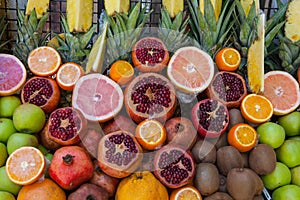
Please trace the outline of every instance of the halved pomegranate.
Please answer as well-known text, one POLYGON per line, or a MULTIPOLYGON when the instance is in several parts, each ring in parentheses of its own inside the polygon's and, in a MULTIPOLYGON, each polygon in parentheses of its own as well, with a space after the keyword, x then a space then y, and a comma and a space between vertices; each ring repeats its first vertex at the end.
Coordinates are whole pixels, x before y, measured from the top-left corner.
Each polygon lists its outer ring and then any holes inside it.
POLYGON ((71 145, 78 144, 80 141, 80 137, 83 137, 87 129, 87 121, 84 117, 82 113, 78 110, 72 107, 65 107, 63 108, 59 108, 53 111, 50 115, 46 125, 44 128, 44 130, 50 139, 57 143, 61 145, 71 145))
POLYGON ((59 103, 60 99, 60 91, 59 87, 56 82, 56 81, 51 78, 34 76, 27 81, 21 91, 21 99, 22 103, 31 103, 41 107, 46 113, 50 113, 55 109, 56 109, 59 103))
POLYGON ((214 138, 218 137, 225 132, 228 126, 229 122, 229 113, 227 107, 221 102, 219 100, 207 98, 196 103, 192 109, 191 116, 194 125, 200 135, 204 137, 214 138))
POLYGON ((177 100, 174 87, 167 78, 159 74, 155 73, 145 73, 138 76, 129 83, 125 90, 125 97, 124 101, 127 112, 132 119, 137 123, 149 118, 154 118, 163 122, 170 118, 174 113, 176 108, 177 100))
POLYGON ((169 54, 168 50, 165 45, 160 39, 153 37, 144 37, 135 43, 135 44, 132 51, 132 59, 134 66, 142 72, 158 72, 165 68, 167 65, 169 61, 169 54))
POLYGON ((178 146, 170 145, 166 145, 156 152, 154 159, 154 174, 163 184, 169 188, 178 188, 184 186, 192 181, 195 174, 195 165, 194 160, 190 152, 178 146))
POLYGON ((128 132, 123 130, 118 131, 109 133, 100 139, 98 146, 98 160, 99 166, 102 170, 104 172, 110 176, 118 178, 122 178, 128 176, 136 170, 139 166, 143 158, 142 149, 138 142, 132 134, 128 132))
POLYGON ((234 72, 221 71, 217 72, 208 88, 207 89, 207 95, 209 98, 213 98, 217 99, 227 106, 229 108, 239 107, 243 98, 247 95, 247 90, 245 81, 243 77, 236 73, 234 72))

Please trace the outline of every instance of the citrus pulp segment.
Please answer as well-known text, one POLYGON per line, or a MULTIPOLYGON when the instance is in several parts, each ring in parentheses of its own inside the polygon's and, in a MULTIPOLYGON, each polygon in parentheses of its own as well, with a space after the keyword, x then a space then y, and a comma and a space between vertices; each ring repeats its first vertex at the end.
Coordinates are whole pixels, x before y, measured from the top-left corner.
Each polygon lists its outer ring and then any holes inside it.
POLYGON ((16 57, 12 55, 6 54, 0 54, 0 96, 6 96, 14 94, 22 87, 26 80, 26 69, 22 62, 16 57))
POLYGON ((239 52, 235 49, 230 47, 227 47, 222 49, 216 54, 215 61, 217 66, 219 70, 230 71, 235 71, 239 66, 241 62, 241 57, 239 52))
POLYGON ((69 63, 64 63, 59 69, 56 76, 56 80, 58 84, 62 89, 71 91, 74 87, 76 82, 84 73, 84 71, 81 66, 77 64, 72 62, 67 62, 69 63))
POLYGON ((184 47, 177 50, 171 58, 167 68, 167 74, 170 80, 174 85, 174 86, 183 91, 187 93, 199 93, 205 90, 209 85, 213 78, 214 72, 214 63, 211 57, 207 53, 196 47, 184 47))
POLYGON ((123 105, 123 99, 124 99, 122 90, 118 84, 106 76, 99 73, 93 73, 95 74, 90 74, 80 77, 78 81, 77 81, 73 90, 72 101, 72 106, 82 112, 86 119, 93 121, 105 122, 114 117, 121 109, 123 105))
POLYGON ((295 78, 291 75, 288 73, 284 71, 280 71, 274 70, 276 71, 271 71, 266 73, 264 76, 264 89, 263 96, 264 96, 270 100, 273 105, 275 115, 284 115, 289 113, 293 111, 299 106, 300 102, 300 94, 299 85, 295 78))
POLYGON ((186 186, 179 188, 172 191, 170 196, 170 200, 202 200, 202 197, 200 193, 195 187, 191 186, 186 186))
POLYGON ((115 62, 114 62, 111 67, 109 73, 110 78, 112 79, 119 84, 123 85, 130 81, 133 78, 134 74, 134 70, 131 64, 128 62, 124 60, 119 60, 115 62))

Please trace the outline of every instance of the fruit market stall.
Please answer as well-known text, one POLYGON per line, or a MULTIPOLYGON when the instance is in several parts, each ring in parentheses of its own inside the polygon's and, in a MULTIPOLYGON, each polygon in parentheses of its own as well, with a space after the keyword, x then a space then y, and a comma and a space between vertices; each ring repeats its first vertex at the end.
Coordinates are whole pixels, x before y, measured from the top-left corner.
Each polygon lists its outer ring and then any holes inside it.
POLYGON ((300 23, 299 13, 300 0, 96 0, 0 0, 0 200, 33 200, 37 199, 76 200, 88 199, 111 200, 149 200, 153 199, 172 200, 188 199, 193 200, 229 199, 244 200, 299 200, 300 190, 300 23))

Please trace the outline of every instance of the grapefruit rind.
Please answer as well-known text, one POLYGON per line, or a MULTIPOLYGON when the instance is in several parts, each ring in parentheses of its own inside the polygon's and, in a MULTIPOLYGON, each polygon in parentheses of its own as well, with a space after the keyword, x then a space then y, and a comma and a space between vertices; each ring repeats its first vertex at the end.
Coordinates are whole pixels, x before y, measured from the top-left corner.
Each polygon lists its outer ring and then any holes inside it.
MULTIPOLYGON (((197 94, 203 92, 210 84, 213 78, 214 74, 214 64, 213 59, 210 57, 211 56, 199 48, 190 46, 191 47, 183 47, 177 50, 171 58, 168 65, 167 69, 167 73, 168 77, 173 85, 178 89, 186 93, 191 94, 197 94), (176 62, 175 59, 181 56, 181 58, 188 62, 189 62, 188 59, 184 58, 181 54, 187 51, 193 51, 200 55, 197 56, 203 56, 207 61, 209 68, 210 74, 209 72, 209 77, 198 87, 190 87, 179 82, 173 75, 173 63, 176 62)), ((203 70, 199 69, 195 69, 198 67, 196 65, 196 68, 193 64, 192 69, 188 69, 191 67, 189 66, 182 65, 182 70, 186 70, 188 74, 190 70, 192 72, 190 73, 198 72, 198 77, 199 77, 203 78, 202 74, 199 73, 203 70)), ((191 85, 192 83, 187 80, 186 83, 190 84, 191 85)), ((181 79, 184 79, 183 75, 181 79)))
MULTIPOLYGON (((276 70, 274 71, 267 72, 264 76, 265 88, 263 95, 269 99, 273 105, 273 114, 278 116, 285 115, 297 109, 297 108, 300 104, 300 92, 299 85, 296 79, 291 75, 288 72, 276 70), (269 96, 269 94, 267 94, 268 90, 269 87, 273 89, 275 96, 280 96, 278 94, 278 90, 276 92, 276 87, 272 85, 272 86, 269 86, 269 81, 267 81, 270 77, 276 85, 277 83, 278 89, 279 89, 284 93, 284 90, 282 91, 282 86, 286 86, 285 87, 289 92, 290 93, 284 95, 287 99, 282 98, 280 101, 276 102, 276 98, 274 98, 274 96, 269 96), (274 79, 276 75, 281 75, 289 80, 291 82, 287 82, 287 80, 282 81, 274 79), (280 109, 279 110, 278 105, 284 103, 289 103, 288 108, 284 109, 280 109), (293 97, 294 94, 295 99, 292 103, 291 101, 292 96, 293 97)), ((282 96, 284 94, 279 94, 282 96)))
MULTIPOLYGON (((22 77, 16 85, 6 90, 2 90, 2 86, 0 89, 0 96, 8 96, 17 93, 21 87, 25 84, 27 75, 26 69, 22 62, 15 56, 14 55, 6 54, 0 54, 0 61, 1 59, 1 57, 5 59, 11 59, 15 61, 18 64, 22 71, 22 77)), ((16 74, 14 73, 6 73, 1 70, 2 67, 5 67, 2 62, 1 62, 2 64, 0 66, 0 84, 11 83, 13 79, 14 81, 16 78, 16 74), (9 78, 7 77, 11 76, 14 78, 9 78), (11 81, 5 81, 9 79, 11 81)))
MULTIPOLYGON (((120 86, 115 82, 111 79, 106 76, 99 73, 94 73, 92 74, 88 74, 81 77, 77 81, 73 90, 72 101, 72 106, 77 109, 80 110, 86 119, 92 121, 105 122, 111 119, 118 114, 121 110, 123 106, 124 97, 123 92, 120 86), (98 85, 100 80, 105 82, 107 84, 111 85, 117 93, 119 98, 118 103, 114 108, 115 109, 110 111, 110 112, 103 115, 96 115, 97 108, 95 106, 96 103, 104 99, 104 101, 106 96, 111 97, 107 94, 111 94, 115 91, 108 91, 104 94, 106 95, 97 96, 97 92, 96 94, 95 91, 91 91, 91 86, 90 88, 88 84, 86 89, 89 93, 85 94, 86 98, 93 98, 92 102, 95 104, 89 106, 89 102, 84 102, 84 107, 93 106, 94 114, 94 115, 88 113, 86 108, 85 108, 81 105, 78 104, 79 90, 82 86, 86 80, 90 80, 93 79, 97 79, 98 83, 93 81, 93 85, 98 85)), ((98 86, 99 87, 103 88, 104 87, 98 86)), ((108 100, 107 97, 106 100, 108 100)))

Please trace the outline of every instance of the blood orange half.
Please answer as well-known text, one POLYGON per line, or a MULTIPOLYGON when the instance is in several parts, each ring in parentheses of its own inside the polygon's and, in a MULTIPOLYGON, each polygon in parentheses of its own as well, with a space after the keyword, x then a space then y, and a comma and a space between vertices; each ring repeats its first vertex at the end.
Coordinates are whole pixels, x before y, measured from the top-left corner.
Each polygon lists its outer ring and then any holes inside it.
POLYGON ((22 87, 26 80, 26 69, 21 61, 16 57, 12 55, 6 54, 0 54, 0 96, 7 96, 11 95, 15 93, 22 87))
POLYGON ((293 76, 288 73, 284 71, 270 71, 264 75, 264 90, 263 95, 269 99, 273 105, 275 115, 284 115, 293 111, 300 105, 300 94, 299 85, 297 81, 293 76))
POLYGON ((106 76, 98 73, 94 73, 92 74, 84 75, 77 81, 73 90, 72 101, 72 107, 79 109, 88 120, 93 121, 105 122, 113 118, 121 109, 123 105, 123 101, 124 97, 121 87, 115 82, 106 76))
POLYGON ((199 93, 205 90, 209 85, 213 78, 214 72, 214 63, 210 55, 200 49, 196 47, 184 47, 177 50, 171 58, 167 68, 167 73, 170 80, 174 86, 183 91, 187 93, 199 93))

